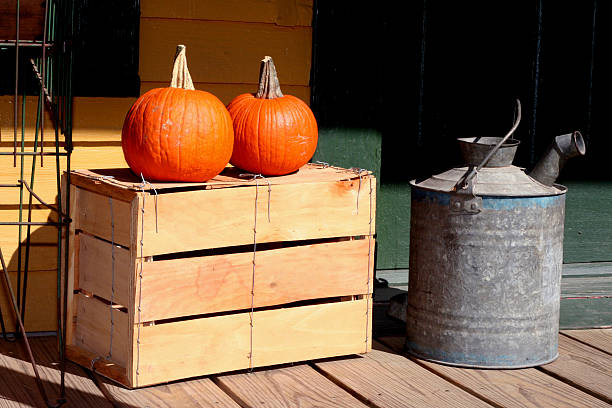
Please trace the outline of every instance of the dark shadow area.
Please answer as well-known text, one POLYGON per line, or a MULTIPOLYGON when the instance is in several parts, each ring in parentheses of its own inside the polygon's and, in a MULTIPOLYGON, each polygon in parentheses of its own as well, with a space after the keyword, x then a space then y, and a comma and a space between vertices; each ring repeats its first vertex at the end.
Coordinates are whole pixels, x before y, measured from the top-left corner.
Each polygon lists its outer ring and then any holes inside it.
MULTIPOLYGON (((20 340, 18 343, 10 343, 0 340, 0 398, 33 407, 46 407, 38 392, 33 371, 20 340)), ((41 374, 43 385, 48 397, 53 401, 58 397, 59 393, 60 372, 58 359, 55 351, 56 337, 29 337, 31 346, 41 374)), ((67 368, 66 395, 67 401, 66 407, 108 407, 112 406, 110 402, 100 394, 95 394, 86 390, 94 384, 85 384, 91 381, 81 368, 68 361, 67 368)), ((134 407, 133 405, 122 403, 118 406, 128 408, 134 407)))

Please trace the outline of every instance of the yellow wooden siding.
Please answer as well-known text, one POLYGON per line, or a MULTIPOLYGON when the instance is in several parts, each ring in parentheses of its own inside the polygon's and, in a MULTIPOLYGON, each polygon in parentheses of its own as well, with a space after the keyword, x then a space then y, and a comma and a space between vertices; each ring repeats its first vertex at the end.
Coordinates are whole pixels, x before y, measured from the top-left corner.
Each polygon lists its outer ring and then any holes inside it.
MULTIPOLYGON (((141 0, 140 61, 141 94, 153 88, 168 86, 176 44, 187 44, 188 63, 196 89, 212 92, 226 105, 237 95, 257 91, 260 60, 268 54, 274 58, 283 92, 297 97, 309 103, 312 42, 312 0, 179 0, 168 3, 164 0, 141 0)), ((73 103, 73 139, 75 148, 72 158, 71 168, 99 168, 126 167, 120 143, 122 126, 126 113, 137 98, 75 97, 73 103)), ((30 278, 26 327, 31 331, 55 330, 55 274, 57 251, 55 245, 57 230, 53 227, 33 227, 32 232, 32 250, 30 258, 30 278)), ((35 192, 51 204, 56 202, 55 158, 45 156, 43 169, 37 157, 35 192)), ((13 96, 0 96, 0 151, 13 151, 13 96)), ((17 271, 18 227, 0 225, 0 245, 10 271, 17 271)), ((19 189, 1 188, 0 193, 0 221, 18 221, 19 189)), ((15 183, 21 177, 19 163, 15 169, 12 156, 0 156, 0 184, 15 183)), ((37 97, 28 97, 26 108, 26 150, 32 150, 37 97)), ((44 149, 48 151, 55 148, 52 121, 47 113, 45 122, 44 149)), ((49 210, 39 208, 33 212, 33 220, 42 221, 54 218, 49 210)), ((0 289, 0 303, 4 315, 10 314, 5 291, 0 289)), ((31 158, 27 157, 24 177, 28 183, 31 169, 31 158)))
POLYGON ((186 0, 169 2, 165 0, 141 0, 141 17, 189 19, 243 22, 257 22, 291 26, 310 26, 312 18, 313 0, 209 0, 205 1, 199 0, 186 0))

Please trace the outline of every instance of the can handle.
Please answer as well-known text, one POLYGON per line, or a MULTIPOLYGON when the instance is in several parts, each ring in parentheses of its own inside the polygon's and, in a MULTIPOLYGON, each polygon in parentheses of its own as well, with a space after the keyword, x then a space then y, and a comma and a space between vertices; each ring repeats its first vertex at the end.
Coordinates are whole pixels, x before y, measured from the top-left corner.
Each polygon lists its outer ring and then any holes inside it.
POLYGON ((455 186, 454 190, 465 189, 469 185, 471 181, 477 173, 489 160, 514 132, 517 128, 520 122, 521 118, 521 104, 519 99, 517 99, 517 116, 515 121, 512 127, 508 133, 491 149, 487 155, 483 160, 476 168, 472 167, 467 173, 467 175, 458 181, 455 186))

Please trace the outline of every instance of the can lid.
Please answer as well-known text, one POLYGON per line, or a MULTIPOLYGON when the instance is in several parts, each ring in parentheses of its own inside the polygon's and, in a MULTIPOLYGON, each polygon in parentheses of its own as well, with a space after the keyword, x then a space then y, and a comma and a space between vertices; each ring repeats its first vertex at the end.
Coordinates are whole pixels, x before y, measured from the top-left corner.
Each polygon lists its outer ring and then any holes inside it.
MULTIPOLYGON (((473 194, 480 196, 508 196, 512 197, 543 196, 557 195, 565 193, 566 189, 559 185, 547 186, 538 182, 525 173, 523 169, 512 165, 501 167, 483 167, 473 179, 473 194)), ((414 180, 410 182, 411 185, 434 191, 447 192, 452 192, 459 181, 467 174, 469 167, 465 166, 451 169, 422 181, 414 180)))

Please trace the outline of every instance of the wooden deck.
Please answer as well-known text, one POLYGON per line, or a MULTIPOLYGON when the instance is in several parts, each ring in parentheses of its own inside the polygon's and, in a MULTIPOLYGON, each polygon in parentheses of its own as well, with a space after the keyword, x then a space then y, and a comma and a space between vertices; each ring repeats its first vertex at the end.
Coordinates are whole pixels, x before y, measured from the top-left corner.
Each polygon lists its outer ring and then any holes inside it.
MULTIPOLYGON (((558 360, 542 367, 516 370, 483 370, 455 368, 426 362, 406 356, 402 353, 403 339, 387 327, 376 340, 373 351, 366 355, 344 357, 259 370, 198 378, 130 391, 105 380, 99 388, 86 370, 69 362, 66 379, 68 407, 248 407, 396 407, 400 408, 415 407, 612 407, 612 329, 562 331, 559 337, 560 355, 558 360)), ((21 345, 0 340, 0 407, 43 407, 30 366, 21 345)), ((32 348, 41 368, 41 374, 49 396, 54 399, 59 387, 59 373, 56 362, 55 337, 31 337, 32 348)))

